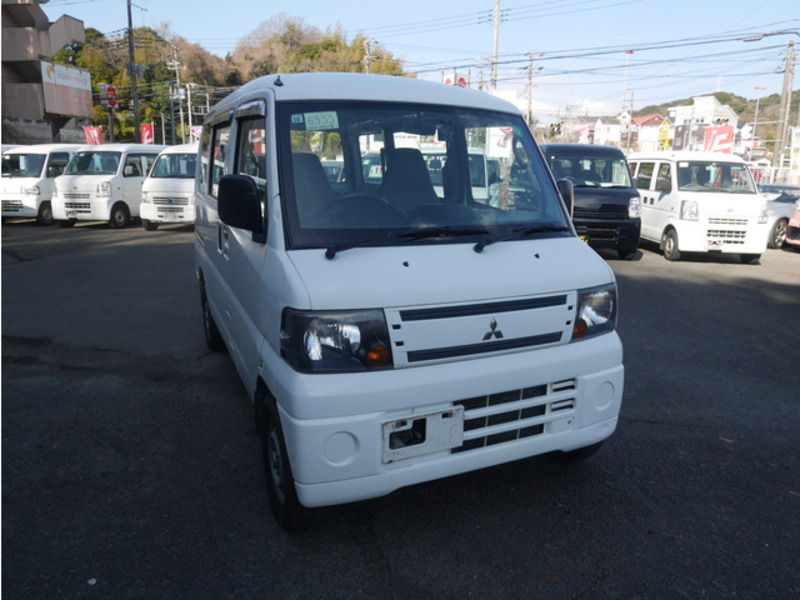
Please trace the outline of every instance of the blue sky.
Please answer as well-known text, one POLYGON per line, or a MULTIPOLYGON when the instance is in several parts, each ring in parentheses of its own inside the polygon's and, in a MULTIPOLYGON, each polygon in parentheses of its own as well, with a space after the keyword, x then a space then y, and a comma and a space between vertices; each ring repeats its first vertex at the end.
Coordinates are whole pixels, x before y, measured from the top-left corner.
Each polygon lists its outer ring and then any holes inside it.
MULTIPOLYGON (((544 1, 500 0, 501 18, 498 40, 498 88, 513 92, 524 106, 528 93, 526 71, 532 53, 537 70, 531 96, 535 114, 596 116, 618 112, 624 105, 636 108, 722 90, 750 98, 782 93, 784 60, 790 40, 800 51, 800 4, 795 0, 574 0, 544 1), (743 41, 759 33, 792 32, 766 36, 757 41, 743 41)), ((324 30, 341 25, 350 39, 358 32, 369 36, 404 61, 404 68, 421 78, 438 80, 456 71, 476 85, 481 77, 488 85, 494 38, 493 22, 494 0, 368 2, 364 0, 295 0, 283 4, 261 0, 133 0, 132 14, 134 27, 168 24, 173 32, 222 57, 241 39, 271 17, 282 12, 324 30)), ((127 0, 51 0, 41 6, 52 22, 65 13, 106 34, 127 28, 127 0)), ((800 85, 800 71, 794 76, 794 90, 800 85)))

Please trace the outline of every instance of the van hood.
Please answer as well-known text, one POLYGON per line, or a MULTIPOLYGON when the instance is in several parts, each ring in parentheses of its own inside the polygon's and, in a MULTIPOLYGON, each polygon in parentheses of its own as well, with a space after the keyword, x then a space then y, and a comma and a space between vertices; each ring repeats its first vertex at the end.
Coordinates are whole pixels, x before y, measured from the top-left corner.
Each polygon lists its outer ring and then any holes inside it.
MULTIPOLYGON (((55 184, 60 193, 81 192, 96 192, 98 183, 112 181, 116 175, 104 174, 106 175, 62 175, 56 178, 55 184)), ((121 189, 119 185, 115 186, 121 189)))
POLYGON ((520 298, 603 285, 614 281, 613 272, 597 254, 577 238, 557 238, 553 239, 501 242, 488 246, 479 254, 473 250, 474 243, 355 248, 340 252, 331 260, 325 259, 325 249, 292 250, 287 253, 308 294, 308 306, 299 308, 322 310, 402 307, 497 300, 507 298, 520 298))
POLYGON ((757 217, 761 214, 762 209, 767 205, 764 198, 757 194, 747 194, 681 191, 676 210, 680 210, 680 201, 697 200, 699 216, 724 216, 728 215, 738 217, 742 216, 757 217))

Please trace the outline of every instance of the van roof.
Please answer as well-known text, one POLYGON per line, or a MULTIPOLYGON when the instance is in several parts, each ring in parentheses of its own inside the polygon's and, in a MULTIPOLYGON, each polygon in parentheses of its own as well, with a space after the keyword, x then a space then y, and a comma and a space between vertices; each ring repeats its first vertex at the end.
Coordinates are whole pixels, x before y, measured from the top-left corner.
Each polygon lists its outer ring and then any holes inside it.
POLYGON ((4 154, 28 154, 32 153, 37 154, 45 154, 53 151, 74 152, 81 148, 81 145, 60 143, 48 143, 46 144, 37 144, 16 146, 7 150, 4 150, 4 154))
POLYGON ((746 161, 736 155, 724 153, 685 151, 661 151, 659 152, 641 152, 633 153, 628 156, 628 160, 662 160, 685 161, 724 162, 746 164, 746 161))
POLYGON ((197 153, 199 144, 197 143, 191 143, 189 144, 180 144, 172 146, 168 146, 164 148, 161 152, 161 154, 178 154, 197 153))
POLYGON ((163 145, 140 144, 112 143, 110 144, 88 145, 84 145, 77 148, 77 151, 89 151, 93 150, 98 151, 125 152, 130 151, 148 151, 157 153, 168 147, 163 145))
POLYGON ((475 107, 509 113, 519 114, 519 110, 512 104, 484 92, 404 77, 396 76, 349 73, 298 73, 294 74, 274 74, 261 77, 246 84, 221 101, 210 111, 208 119, 213 120, 219 112, 234 108, 240 101, 271 91, 277 102, 310 100, 344 100, 391 101, 475 107))

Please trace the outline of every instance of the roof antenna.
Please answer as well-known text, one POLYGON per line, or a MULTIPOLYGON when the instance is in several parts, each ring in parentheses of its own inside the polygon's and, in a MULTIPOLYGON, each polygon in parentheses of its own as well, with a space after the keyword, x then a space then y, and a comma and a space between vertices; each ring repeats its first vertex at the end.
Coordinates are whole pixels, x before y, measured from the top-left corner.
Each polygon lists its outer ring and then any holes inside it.
POLYGON ((275 86, 280 87, 284 85, 280 78, 280 75, 278 75, 274 83, 275 86))

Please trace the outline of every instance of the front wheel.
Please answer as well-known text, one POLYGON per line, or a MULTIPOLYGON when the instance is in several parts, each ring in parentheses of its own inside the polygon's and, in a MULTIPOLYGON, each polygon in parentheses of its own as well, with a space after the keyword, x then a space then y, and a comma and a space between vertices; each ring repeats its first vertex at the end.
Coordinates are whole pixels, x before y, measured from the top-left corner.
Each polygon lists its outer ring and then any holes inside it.
POLYGON ((222 352, 225 348, 225 344, 222 336, 212 316, 207 298, 204 289, 201 288, 201 302, 204 332, 204 337, 206 345, 211 352, 222 352))
POLYGON ((51 225, 54 221, 51 205, 47 200, 40 205, 36 219, 39 225, 51 225))
POLYGON ((150 220, 142 219, 142 224, 145 230, 148 231, 156 231, 158 228, 159 224, 151 221, 150 220))
POLYGON ((131 218, 128 207, 122 202, 118 202, 112 207, 110 215, 109 223, 111 227, 121 229, 126 227, 129 225, 131 218))
POLYGON ((663 240, 663 253, 665 258, 670 261, 678 261, 681 257, 681 253, 679 249, 677 232, 673 229, 669 229, 664 235, 663 240))
POLYGON ((300 531, 309 528, 314 523, 315 511, 302 505, 298 499, 278 412, 273 399, 268 397, 265 401, 261 432, 262 453, 269 499, 272 511, 279 524, 288 531, 300 531))
POLYGON ((72 228, 75 224, 76 220, 72 219, 68 219, 66 220, 58 220, 57 222, 59 227, 64 228, 72 228))
POLYGON ((782 247, 785 239, 788 225, 788 220, 784 219, 779 219, 774 225, 770 233, 768 244, 769 248, 778 248, 782 247))

